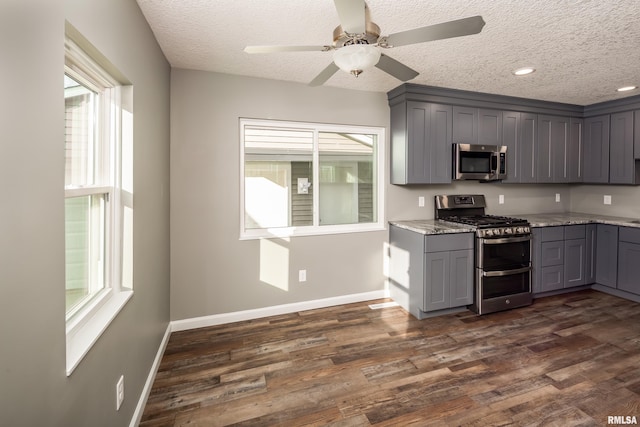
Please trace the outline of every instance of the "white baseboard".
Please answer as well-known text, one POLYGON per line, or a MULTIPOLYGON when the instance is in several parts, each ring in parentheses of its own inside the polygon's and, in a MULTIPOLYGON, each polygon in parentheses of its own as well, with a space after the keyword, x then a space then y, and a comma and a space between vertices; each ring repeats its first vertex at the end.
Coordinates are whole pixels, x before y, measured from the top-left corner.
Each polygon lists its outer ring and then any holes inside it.
POLYGON ((160 365, 161 360, 169 340, 171 332, 171 324, 169 324, 166 330, 149 373, 141 394, 137 405, 130 423, 130 427, 135 427, 139 425, 154 381, 160 365))
POLYGON ((388 290, 375 291, 341 296, 281 305, 249 310, 178 320, 170 322, 172 332, 187 330, 230 323, 261 318, 271 316, 291 313, 301 311, 352 303, 372 300, 384 298, 388 298, 389 294, 388 290))

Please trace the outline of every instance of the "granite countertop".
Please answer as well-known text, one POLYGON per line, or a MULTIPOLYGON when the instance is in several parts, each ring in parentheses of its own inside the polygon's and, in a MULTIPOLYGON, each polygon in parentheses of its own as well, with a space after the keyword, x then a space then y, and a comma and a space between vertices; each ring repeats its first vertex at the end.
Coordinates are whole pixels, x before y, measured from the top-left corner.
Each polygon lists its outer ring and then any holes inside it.
MULTIPOLYGON (((596 223, 640 228, 640 219, 589 214, 577 213, 553 213, 551 214, 520 214, 508 215, 514 217, 527 219, 532 227, 541 227, 588 224, 596 223)), ((458 224, 432 219, 426 220, 409 220, 389 221, 389 224, 408 230, 427 235, 459 233, 471 232, 475 232, 475 227, 467 225, 458 224)))
POLYGON ((432 219, 427 220, 419 220, 389 221, 390 224, 398 227, 426 235, 445 234, 475 232, 475 227, 467 225, 458 224, 432 219))
POLYGON ((512 215, 517 217, 527 219, 532 227, 539 227, 586 224, 596 223, 640 228, 640 219, 600 215, 577 213, 555 213, 553 214, 512 215))

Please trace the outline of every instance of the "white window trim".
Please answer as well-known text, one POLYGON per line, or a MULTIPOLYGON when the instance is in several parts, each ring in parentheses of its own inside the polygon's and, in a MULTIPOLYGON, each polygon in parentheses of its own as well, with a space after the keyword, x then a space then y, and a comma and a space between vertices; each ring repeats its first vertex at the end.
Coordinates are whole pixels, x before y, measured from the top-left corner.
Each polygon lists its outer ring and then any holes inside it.
POLYGON ((107 105, 111 131, 102 129, 103 135, 107 135, 111 138, 103 149, 110 147, 111 152, 105 153, 108 158, 114 159, 115 164, 102 166, 108 167, 110 182, 107 186, 102 183, 84 187, 65 188, 65 197, 75 197, 96 194, 107 194, 109 201, 107 208, 107 229, 106 256, 109 266, 105 273, 105 288, 99 292, 86 304, 66 317, 66 373, 69 377, 91 348, 133 295, 133 290, 122 286, 122 255, 123 251, 122 230, 122 218, 124 206, 133 207, 132 194, 123 194, 122 181, 122 140, 129 135, 123 135, 122 110, 123 103, 131 104, 131 91, 127 90, 127 98, 123 100, 123 87, 130 84, 97 50, 68 23, 66 23, 65 52, 65 72, 81 80, 83 84, 93 85, 96 90, 108 89, 110 99, 107 105), (91 57, 85 52, 93 52, 91 57))
MULTIPOLYGON (((239 240, 251 240, 265 238, 279 238, 364 232, 381 231, 386 229, 384 220, 385 216, 384 206, 386 135, 383 127, 313 123, 270 120, 240 118, 239 122, 240 144, 240 235, 239 240), (313 165, 319 165, 319 153, 316 145, 318 140, 317 134, 323 132, 377 134, 376 161, 376 188, 374 192, 376 198, 377 222, 352 224, 328 225, 316 225, 300 227, 285 227, 258 229, 245 229, 245 187, 244 183, 245 171, 245 149, 244 126, 272 126, 311 130, 314 134, 313 165)), ((314 224, 318 224, 319 210, 319 191, 313 191, 313 210, 314 224)), ((319 182, 319 167, 313 167, 313 183, 319 182)))

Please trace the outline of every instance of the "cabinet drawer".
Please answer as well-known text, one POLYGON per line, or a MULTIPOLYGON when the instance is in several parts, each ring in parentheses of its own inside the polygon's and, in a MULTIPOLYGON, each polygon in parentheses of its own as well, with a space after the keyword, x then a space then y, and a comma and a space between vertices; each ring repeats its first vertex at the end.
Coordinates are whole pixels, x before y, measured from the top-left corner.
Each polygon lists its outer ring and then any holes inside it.
POLYGON ((619 227, 619 241, 640 244, 640 228, 626 227, 619 227))
POLYGON ((434 252, 449 251, 453 250, 470 249, 474 248, 474 233, 452 233, 454 234, 431 235, 425 236, 425 252, 429 253, 434 252))
POLYGON ((570 226, 564 226, 564 237, 566 240, 575 239, 581 239, 585 238, 586 234, 586 225, 572 225, 570 226))
POLYGON ((564 240, 564 226, 553 226, 551 227, 545 227, 541 228, 541 242, 564 240))
POLYGON ((564 241, 556 241, 554 242, 543 242, 541 245, 541 265, 542 267, 558 265, 563 265, 564 261, 564 241))

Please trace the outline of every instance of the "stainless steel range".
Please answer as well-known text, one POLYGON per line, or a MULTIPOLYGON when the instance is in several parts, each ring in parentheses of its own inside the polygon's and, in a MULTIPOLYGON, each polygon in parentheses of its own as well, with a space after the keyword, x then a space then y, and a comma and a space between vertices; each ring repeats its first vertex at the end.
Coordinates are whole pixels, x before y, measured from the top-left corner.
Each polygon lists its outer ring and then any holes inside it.
POLYGON ((531 233, 529 223, 523 219, 485 214, 486 202, 484 195, 440 195, 435 197, 435 217, 440 220, 470 225, 476 228, 474 303, 471 308, 479 315, 532 304, 531 279, 531 233))

